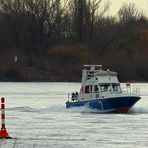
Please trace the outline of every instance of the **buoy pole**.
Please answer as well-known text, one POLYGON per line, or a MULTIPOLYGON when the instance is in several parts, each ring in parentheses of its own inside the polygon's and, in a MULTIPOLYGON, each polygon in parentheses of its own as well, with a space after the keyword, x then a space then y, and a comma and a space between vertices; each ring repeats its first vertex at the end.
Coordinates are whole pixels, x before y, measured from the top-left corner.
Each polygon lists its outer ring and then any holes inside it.
POLYGON ((0 135, 0 139, 3 138, 11 138, 8 133, 5 126, 5 99, 3 96, 1 99, 1 128, 0 135))

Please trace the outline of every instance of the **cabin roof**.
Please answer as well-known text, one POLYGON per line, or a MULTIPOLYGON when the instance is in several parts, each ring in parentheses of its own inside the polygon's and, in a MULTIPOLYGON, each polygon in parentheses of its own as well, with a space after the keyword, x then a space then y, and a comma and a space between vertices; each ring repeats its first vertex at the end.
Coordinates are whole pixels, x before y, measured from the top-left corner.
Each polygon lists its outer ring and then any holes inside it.
POLYGON ((84 83, 93 83, 91 82, 100 83, 119 83, 117 76, 117 72, 110 71, 108 68, 106 71, 101 69, 102 66, 100 65, 85 65, 85 68, 83 70, 82 81, 82 85, 84 85, 84 83))

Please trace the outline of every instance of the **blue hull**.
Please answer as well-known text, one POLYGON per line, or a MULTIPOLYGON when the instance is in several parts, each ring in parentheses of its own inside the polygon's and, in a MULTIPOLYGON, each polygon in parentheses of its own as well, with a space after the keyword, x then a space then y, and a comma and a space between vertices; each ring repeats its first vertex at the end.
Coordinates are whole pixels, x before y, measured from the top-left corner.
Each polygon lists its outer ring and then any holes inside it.
POLYGON ((66 102, 66 108, 77 107, 79 107, 86 106, 91 108, 100 110, 102 112, 119 112, 124 113, 128 112, 128 110, 141 98, 137 96, 127 96, 125 97, 109 98, 98 100, 99 99, 89 101, 75 102, 66 102))

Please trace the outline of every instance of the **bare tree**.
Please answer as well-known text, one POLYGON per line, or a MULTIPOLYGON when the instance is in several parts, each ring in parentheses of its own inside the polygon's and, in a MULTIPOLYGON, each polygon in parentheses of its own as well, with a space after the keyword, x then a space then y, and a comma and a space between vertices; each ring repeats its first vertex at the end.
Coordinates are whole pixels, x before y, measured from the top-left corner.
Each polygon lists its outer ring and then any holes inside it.
POLYGON ((64 8, 65 5, 61 5, 61 1, 59 0, 41 0, 43 1, 35 0, 24 0, 26 5, 26 10, 29 17, 34 18, 32 19, 30 19, 28 23, 30 27, 29 28, 30 33, 32 34, 32 38, 34 38, 34 40, 34 42, 39 43, 41 43, 47 46, 53 42, 55 42, 52 40, 57 40, 54 38, 60 38, 60 34, 61 32, 59 31, 61 23, 62 23, 64 8), (34 24, 33 24, 33 19, 34 20, 34 24), (31 30, 34 29, 34 32, 31 30), (35 25, 35 27, 33 26, 34 25, 35 25), (33 37, 37 37, 35 38, 33 37))
POLYGON ((80 42, 86 43, 90 46, 91 46, 93 38, 94 30, 95 25, 98 20, 103 16, 108 9, 109 8, 109 4, 108 0, 107 2, 104 6, 102 10, 101 5, 103 1, 104 0, 73 0, 72 4, 71 2, 70 12, 72 17, 71 20, 73 25, 73 29, 75 30, 72 30, 73 34, 79 43, 80 42))
POLYGON ((99 1, 93 0, 92 1, 91 3, 90 0, 89 1, 87 5, 88 7, 88 14, 87 12, 85 18, 87 19, 88 17, 87 25, 88 23, 89 29, 89 35, 88 42, 90 46, 91 47, 94 34, 95 27, 97 22, 102 18, 103 18, 104 14, 108 11, 110 4, 110 2, 108 1, 104 4, 103 8, 101 8, 102 0, 97 0, 99 1))
POLYGON ((124 3, 123 5, 118 12, 118 15, 121 22, 124 23, 131 21, 136 21, 139 20, 143 15, 141 11, 140 13, 138 9, 137 9, 135 4, 133 3, 128 3, 130 4, 124 3))
MULTIPOLYGON (((9 32, 9 35, 7 36, 12 36, 12 39, 10 40, 16 40, 14 41, 15 43, 13 44, 18 45, 19 43, 19 34, 22 27, 22 24, 24 12, 25 7, 24 6, 23 0, 0 0, 0 6, 1 16, 2 16, 5 23, 5 26, 4 26, 7 33, 9 32)), ((6 36, 6 33, 5 34, 6 36)))

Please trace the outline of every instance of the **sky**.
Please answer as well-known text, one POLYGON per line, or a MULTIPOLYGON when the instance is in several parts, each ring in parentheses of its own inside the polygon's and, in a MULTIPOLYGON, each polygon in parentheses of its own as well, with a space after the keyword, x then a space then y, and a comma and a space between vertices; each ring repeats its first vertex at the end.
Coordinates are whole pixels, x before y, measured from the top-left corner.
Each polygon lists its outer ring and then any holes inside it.
POLYGON ((138 9, 138 10, 143 11, 148 17, 148 0, 109 0, 111 3, 109 13, 109 15, 116 15, 118 11, 121 7, 123 4, 124 3, 135 3, 135 4, 138 9))

